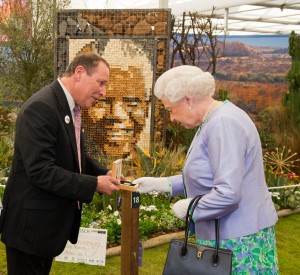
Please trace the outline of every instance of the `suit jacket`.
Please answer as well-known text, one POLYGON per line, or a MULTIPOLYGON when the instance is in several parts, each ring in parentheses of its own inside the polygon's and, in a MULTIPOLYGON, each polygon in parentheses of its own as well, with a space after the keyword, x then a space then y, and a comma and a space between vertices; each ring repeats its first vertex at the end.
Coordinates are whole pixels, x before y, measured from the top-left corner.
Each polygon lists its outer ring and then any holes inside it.
POLYGON ((74 244, 77 240, 81 218, 81 210, 78 206, 78 201, 89 203, 93 198, 97 183, 97 176, 106 174, 108 170, 100 166, 98 162, 87 156, 84 150, 82 137, 81 148, 81 159, 82 173, 80 175, 75 134, 71 112, 65 94, 57 80, 35 93, 22 107, 17 118, 12 170, 5 189, 3 200, 3 208, 0 219, 0 232, 2 241, 8 246, 30 254, 46 257, 52 257, 60 255, 69 239, 74 244))

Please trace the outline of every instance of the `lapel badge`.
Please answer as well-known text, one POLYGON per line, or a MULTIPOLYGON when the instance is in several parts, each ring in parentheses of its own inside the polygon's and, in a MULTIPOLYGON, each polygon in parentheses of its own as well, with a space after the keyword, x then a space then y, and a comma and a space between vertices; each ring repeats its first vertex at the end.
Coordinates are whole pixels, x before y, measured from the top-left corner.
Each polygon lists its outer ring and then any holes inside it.
POLYGON ((65 123, 68 124, 70 123, 70 118, 67 114, 65 117, 65 123))

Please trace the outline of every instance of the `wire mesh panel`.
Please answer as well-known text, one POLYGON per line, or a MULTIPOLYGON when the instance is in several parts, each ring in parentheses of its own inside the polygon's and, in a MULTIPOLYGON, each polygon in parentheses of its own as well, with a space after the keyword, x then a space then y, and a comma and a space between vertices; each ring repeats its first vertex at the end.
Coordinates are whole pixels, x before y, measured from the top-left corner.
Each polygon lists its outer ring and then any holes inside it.
POLYGON ((109 85, 105 99, 100 99, 92 109, 83 110, 83 126, 87 149, 94 157, 105 157, 120 158, 130 160, 136 145, 147 152, 151 142, 158 142, 163 140, 165 135, 164 122, 164 113, 161 105, 157 102, 152 94, 155 81, 168 67, 168 49, 170 33, 170 10, 64 10, 58 12, 56 30, 56 55, 55 59, 57 76, 62 75, 70 61, 78 54, 82 52, 94 52, 104 57, 109 63, 111 68, 109 85))

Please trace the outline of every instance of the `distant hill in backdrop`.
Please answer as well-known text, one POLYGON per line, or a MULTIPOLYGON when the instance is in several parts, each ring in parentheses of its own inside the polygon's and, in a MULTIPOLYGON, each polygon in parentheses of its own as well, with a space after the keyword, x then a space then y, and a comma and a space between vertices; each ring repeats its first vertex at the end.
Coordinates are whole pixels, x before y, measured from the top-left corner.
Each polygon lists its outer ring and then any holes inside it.
MULTIPOLYGON (((291 64, 291 58, 288 53, 288 40, 289 36, 251 36, 233 37, 226 37, 225 46, 222 57, 218 59, 216 72, 217 93, 220 88, 228 91, 229 97, 232 101, 249 113, 255 116, 262 110, 275 104, 281 104, 281 97, 283 92, 288 90, 289 83, 285 77, 290 68, 291 64)), ((204 69, 207 64, 202 64, 204 69)))
MULTIPOLYGON (((288 45, 289 35, 227 35, 226 37, 226 41, 229 42, 237 42, 237 41, 250 46, 259 47, 268 47, 273 46, 279 48, 288 48, 288 45)), ((224 40, 224 36, 219 36, 220 40, 224 40)))
POLYGON ((272 46, 256 47, 239 42, 226 42, 224 50, 222 48, 223 53, 222 57, 217 60, 217 73, 216 77, 220 78, 222 74, 229 80, 240 80, 241 76, 243 81, 251 80, 254 75, 261 75, 261 80, 257 82, 266 82, 263 77, 264 75, 267 81, 276 82, 280 82, 284 81, 285 76, 290 67, 291 59, 288 53, 288 48, 280 48, 272 46))
POLYGON ((227 90, 231 100, 250 114, 257 115, 262 110, 277 104, 281 104, 282 93, 288 90, 288 82, 286 77, 291 65, 291 58, 288 53, 288 47, 280 47, 272 45, 254 46, 243 43, 239 41, 225 42, 224 56, 217 60, 217 72, 215 76, 217 84, 217 92, 220 88, 227 90))
MULTIPOLYGON (((215 78, 216 80, 216 95, 220 89, 227 90, 229 99, 249 113, 255 119, 256 115, 262 110, 277 104, 281 104, 282 93, 288 90, 289 84, 286 77, 291 65, 291 58, 288 53, 288 45, 289 35, 258 35, 230 36, 226 36, 224 44, 220 42, 218 45, 221 54, 217 61, 215 78)), ((206 71, 209 65, 206 57, 203 54, 199 66, 202 70, 206 71)), ((181 62, 178 55, 174 63, 178 66, 181 62)), ((224 37, 220 36, 217 39, 224 42, 224 37)))
POLYGON ((222 49, 224 57, 225 56, 229 56, 227 57, 234 56, 256 56, 260 54, 260 51, 246 44, 236 41, 238 42, 226 42, 224 46, 224 49, 222 49))

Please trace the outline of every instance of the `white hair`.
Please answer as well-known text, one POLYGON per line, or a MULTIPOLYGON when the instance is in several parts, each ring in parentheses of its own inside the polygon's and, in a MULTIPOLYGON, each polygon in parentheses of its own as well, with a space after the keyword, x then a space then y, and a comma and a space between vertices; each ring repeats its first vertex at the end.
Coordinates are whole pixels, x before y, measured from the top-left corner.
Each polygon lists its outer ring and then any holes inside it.
POLYGON ((154 92, 155 96, 159 99, 165 98, 172 103, 176 103, 185 97, 200 98, 207 96, 212 96, 215 91, 215 80, 213 76, 208 72, 204 72, 199 68, 195 66, 185 65, 172 68, 161 75, 158 79, 155 84, 154 92))

